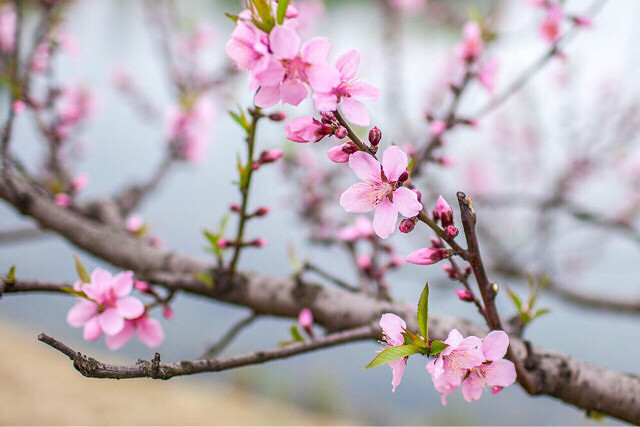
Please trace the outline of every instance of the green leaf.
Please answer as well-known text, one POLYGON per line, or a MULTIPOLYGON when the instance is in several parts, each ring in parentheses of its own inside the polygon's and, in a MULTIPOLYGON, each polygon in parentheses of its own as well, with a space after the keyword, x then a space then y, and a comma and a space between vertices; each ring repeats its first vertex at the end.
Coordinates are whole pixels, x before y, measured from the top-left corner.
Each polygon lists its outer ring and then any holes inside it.
POLYGON ((532 320, 538 317, 548 313, 552 310, 545 308, 543 309, 541 309, 537 310, 533 316, 532 320))
POLYGON ((214 281, 212 277, 208 274, 206 273, 199 273, 195 275, 195 278, 201 281, 206 284, 208 288, 213 289, 214 287, 214 281))
POLYGON ((233 118, 233 120, 237 123, 242 127, 244 131, 248 133, 250 130, 250 125, 247 120, 246 116, 241 108, 238 108, 239 112, 237 113, 233 111, 229 111, 229 115, 233 118))
POLYGON ((430 348, 429 355, 434 356, 438 354, 448 347, 448 344, 445 343, 439 340, 434 340, 431 344, 430 348))
POLYGON ((84 292, 80 291, 78 291, 72 288, 67 286, 64 286, 60 289, 64 292, 92 301, 84 292))
POLYGON ((10 285, 15 284, 15 272, 16 268, 15 265, 12 265, 9 270, 8 273, 7 277, 4 280, 5 284, 10 285))
POLYGON ((403 335, 405 339, 405 343, 411 345, 413 345, 420 348, 425 348, 428 346, 427 345, 423 339, 418 335, 411 332, 407 330, 403 331, 403 335))
POLYGON ((277 23, 281 25, 284 21, 286 13, 287 8, 289 4, 289 0, 279 0, 278 2, 277 17, 277 23))
POLYGON ((305 341, 304 337, 301 334, 298 329, 296 325, 292 325, 290 329, 290 332, 294 342, 301 342, 305 341))
POLYGON ((214 247, 218 247, 218 243, 219 235, 211 232, 207 230, 203 230, 204 235, 212 246, 214 247))
POLYGON ((74 252, 74 256, 76 268, 78 275, 81 281, 88 284, 91 283, 91 278, 78 256, 74 252))
POLYGON ((507 292, 517 309, 519 313, 522 311, 522 303, 519 297, 513 292, 512 292, 508 286, 505 286, 507 292))
POLYGON ((272 15, 271 4, 271 0, 252 0, 261 22, 254 20, 254 24, 255 24, 268 33, 272 30, 275 25, 275 21, 272 15), (261 26, 258 24, 262 24, 261 26))
POLYGON ((417 319, 419 327, 420 333, 428 343, 428 309, 429 287, 427 282, 423 290, 418 303, 417 314, 417 319))
POLYGON ((420 349, 414 346, 406 345, 391 347, 385 349, 378 354, 364 369, 368 369, 387 364, 393 361, 413 354, 420 353, 420 349))
POLYGON ((228 13, 225 13, 225 16, 232 20, 235 23, 237 23, 238 19, 239 19, 237 15, 232 15, 228 13))
POLYGON ((291 243, 289 243, 288 248, 288 259, 291 266, 293 270, 297 272, 301 270, 302 266, 302 265, 295 251, 295 246, 291 243))

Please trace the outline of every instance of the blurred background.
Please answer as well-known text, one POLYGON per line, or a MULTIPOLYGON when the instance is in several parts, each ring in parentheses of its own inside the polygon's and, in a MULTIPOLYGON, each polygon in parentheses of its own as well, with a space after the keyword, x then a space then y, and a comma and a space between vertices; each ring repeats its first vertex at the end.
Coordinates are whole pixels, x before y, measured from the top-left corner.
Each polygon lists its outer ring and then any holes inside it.
MULTIPOLYGON (((488 239, 498 238, 502 248, 532 271, 544 272, 579 289, 626 298, 640 298, 638 244, 629 231, 599 227, 558 211, 544 211, 516 203, 496 203, 526 195, 545 197, 565 171, 588 154, 599 160, 570 190, 570 198, 610 219, 622 217, 632 229, 636 223, 640 167, 637 146, 640 54, 640 3, 632 0, 596 2, 568 0, 565 9, 581 14, 598 9, 592 28, 581 30, 559 58, 553 58, 520 92, 480 120, 477 126, 461 128, 446 135, 442 153, 455 160, 450 167, 431 166, 416 184, 428 208, 440 193, 452 202, 458 189, 478 198, 475 207, 488 239)), ((62 355, 27 363, 32 354, 52 354, 52 349, 30 344, 40 331, 48 333, 84 353, 99 355, 103 361, 133 361, 152 358, 154 352, 135 340, 116 353, 109 353, 103 341, 83 342, 81 330, 68 327, 64 317, 73 304, 71 297, 50 295, 8 295, 0 299, 1 363, 8 366, 0 380, 12 403, 0 413, 2 423, 113 423, 274 424, 332 423, 399 424, 598 424, 583 412, 547 397, 528 397, 517 385, 468 405, 459 392, 449 396, 447 407, 442 407, 422 362, 411 359, 397 392, 391 393, 391 372, 386 367, 362 371, 379 347, 376 343, 355 344, 259 366, 157 384, 151 381, 113 382, 105 389, 101 381, 80 378, 62 355), (115 393, 130 397, 113 403, 132 412, 147 411, 149 417, 128 418, 127 411, 82 411, 80 418, 64 418, 63 414, 115 393), (59 387, 61 401, 39 418, 31 418, 18 408, 56 399, 59 387), (238 413, 266 414, 258 419, 223 417, 220 401, 230 412, 239 398, 238 413), (34 388, 9 388, 4 384, 27 384, 29 373, 46 363, 42 374, 30 376, 34 388), (153 418, 168 411, 200 414, 201 418, 153 418), (165 396, 201 402, 201 406, 181 406, 165 396), (58 378, 58 370, 76 375, 79 381, 58 378), (49 382, 57 386, 48 389, 38 386, 49 382), (4 349, 25 348, 28 354, 4 349)), ((333 59, 350 47, 362 52, 362 77, 381 88, 381 100, 367 103, 373 123, 382 129, 384 143, 418 145, 430 135, 424 112, 441 113, 446 100, 454 47, 461 40, 464 21, 482 14, 497 36, 486 48, 499 63, 495 91, 497 95, 550 48, 537 33, 542 14, 525 2, 430 1, 426 7, 411 12, 391 8, 383 2, 342 0, 311 3, 323 12, 308 26, 308 36, 330 36, 333 59)), ((77 53, 58 57, 54 65, 58 81, 78 83, 95 90, 97 109, 78 137, 73 171, 90 173, 90 183, 78 200, 109 194, 131 182, 146 178, 166 154, 166 115, 175 103, 175 92, 164 63, 152 8, 161 2, 122 0, 96 1, 80 0, 71 3, 63 26, 77 43, 77 53), (147 97, 157 115, 144 115, 118 88, 116 80, 125 71, 147 97)), ((235 157, 242 149, 242 132, 225 111, 251 102, 247 73, 240 73, 214 92, 213 124, 204 158, 199 164, 181 164, 139 210, 151 232, 168 247, 205 258, 203 229, 214 229, 233 203, 237 203, 235 157)), ((277 165, 259 170, 251 197, 251 206, 271 206, 272 214, 249 225, 248 236, 267 238, 267 247, 244 251, 240 268, 278 276, 290 275, 289 249, 348 280, 356 280, 355 268, 336 246, 315 244, 312 231, 298 214, 301 196, 297 183, 277 165)), ((637 360, 640 344, 637 314, 591 309, 565 301, 547 291, 537 305, 552 310, 527 328, 526 337, 538 345, 606 367, 640 375, 637 360)), ((165 361, 197 358, 247 311, 180 294, 173 303, 173 320, 161 319, 167 339, 157 350, 165 361)), ((51 233, 34 239, 0 243, 0 272, 15 264, 20 277, 75 281, 72 247, 51 233)), ((188 0, 174 3, 178 19, 187 29, 206 24, 214 36, 201 54, 203 70, 218 74, 228 63, 223 50, 234 25, 223 13, 238 13, 242 6, 238 1, 188 0)), ((388 274, 392 297, 415 304, 426 279, 432 284, 431 311, 481 321, 475 310, 454 298, 454 287, 438 266, 404 266, 388 274)), ((335 176, 345 167, 331 163, 324 154, 329 143, 298 145, 284 140, 284 123, 264 123, 258 138, 259 149, 282 148, 290 156, 315 154, 314 164, 335 176)), ((262 318, 243 333, 224 353, 229 355, 270 347, 288 338, 293 320, 262 318)), ((31 119, 26 114, 16 122, 14 147, 30 168, 38 169, 44 147, 31 119)), ((498 250, 486 254, 493 279, 526 295, 524 275, 499 276, 501 256, 498 250)), ((478 86, 466 91, 459 110, 472 116, 495 96, 478 86)), ((421 229, 408 236, 393 235, 390 241, 401 256, 425 245, 429 233, 421 229)), ((31 224, 5 205, 0 205, 0 231, 31 224)), ((298 108, 284 108, 291 118, 314 112, 309 100, 298 108)), ((515 309, 504 292, 497 298, 502 313, 513 314, 515 309)), ((87 268, 107 265, 82 253, 87 268)), ((354 179, 347 173, 338 186, 344 188, 354 179)), ((340 224, 353 219, 341 213, 340 224)))

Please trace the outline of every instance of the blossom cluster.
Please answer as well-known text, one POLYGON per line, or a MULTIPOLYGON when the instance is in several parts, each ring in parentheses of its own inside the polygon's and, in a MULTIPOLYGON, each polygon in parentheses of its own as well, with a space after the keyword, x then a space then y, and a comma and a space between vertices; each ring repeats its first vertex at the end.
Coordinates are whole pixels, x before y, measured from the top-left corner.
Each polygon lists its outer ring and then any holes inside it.
MULTIPOLYGON (((104 333, 107 347, 112 350, 116 350, 124 346, 132 337, 135 332, 140 340, 151 348, 159 345, 164 339, 164 334, 160 322, 147 316, 148 308, 137 298, 130 295, 134 287, 133 272, 129 271, 120 273, 114 276, 102 269, 96 268, 91 274, 89 283, 79 281, 74 284, 74 293, 80 295, 77 302, 68 312, 67 321, 72 327, 83 327, 83 338, 88 341, 95 341, 104 333)), ((135 281, 135 288, 144 293, 154 293, 153 289, 144 282, 135 281)), ((171 318, 170 309, 165 305, 165 317, 171 318)))
MULTIPOLYGON (((489 386, 494 394, 515 382, 517 376, 515 366, 511 361, 504 359, 509 345, 508 335, 503 331, 492 331, 483 339, 473 336, 463 337, 458 330, 452 329, 444 343, 447 347, 426 365, 426 369, 430 374, 436 390, 442 394, 441 403, 446 406, 446 397, 457 389, 461 388, 464 399, 469 402, 479 399, 485 386, 489 386)), ((403 319, 392 313, 382 314, 380 325, 383 331, 384 343, 389 347, 397 347, 405 344, 406 324, 403 319)), ((394 391, 400 383, 408 357, 404 357, 388 363, 393 372, 392 386, 394 391)))

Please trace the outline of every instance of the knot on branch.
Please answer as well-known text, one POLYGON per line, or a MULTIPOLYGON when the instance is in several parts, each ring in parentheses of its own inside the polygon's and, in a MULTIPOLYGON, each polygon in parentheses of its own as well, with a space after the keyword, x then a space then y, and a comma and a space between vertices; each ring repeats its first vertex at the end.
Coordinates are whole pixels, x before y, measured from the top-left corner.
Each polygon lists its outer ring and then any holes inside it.
POLYGON ((144 375, 143 376, 154 379, 167 380, 175 376, 174 370, 167 366, 161 364, 161 358, 160 354, 156 352, 153 359, 150 361, 139 359, 136 364, 142 369, 144 375))
POLYGON ((105 370, 105 364, 100 362, 93 358, 83 355, 79 352, 77 352, 76 356, 72 358, 74 368, 81 373, 85 377, 93 378, 97 377, 97 373, 105 370))

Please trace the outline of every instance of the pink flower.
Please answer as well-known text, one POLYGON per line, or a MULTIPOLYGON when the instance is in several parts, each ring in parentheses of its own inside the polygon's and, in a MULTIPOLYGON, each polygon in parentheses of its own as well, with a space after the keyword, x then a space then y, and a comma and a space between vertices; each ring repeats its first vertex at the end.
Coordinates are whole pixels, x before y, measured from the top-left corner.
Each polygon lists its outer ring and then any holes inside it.
POLYGON ((351 155, 349 159, 349 166, 363 182, 354 184, 341 195, 340 204, 347 212, 356 213, 363 213, 374 210, 373 228, 376 234, 383 239, 389 237, 395 229, 399 213, 406 217, 415 217, 422 209, 422 204, 418 201, 416 193, 407 188, 401 186, 398 180, 407 170, 408 160, 407 155, 398 146, 390 146, 383 154, 382 166, 374 157, 367 153, 359 151, 351 155))
POLYGON ((144 305, 134 297, 128 296, 133 288, 133 272, 122 272, 113 277, 107 272, 97 267, 91 274, 91 283, 83 283, 81 289, 89 299, 79 299, 75 306, 71 308, 67 316, 67 322, 73 327, 84 327, 83 335, 85 340, 92 341, 98 339, 103 332, 108 336, 118 335, 125 327, 125 320, 139 318, 144 312, 144 305))
POLYGON ((25 111, 26 107, 26 104, 21 100, 15 100, 12 106, 13 113, 17 115, 21 114, 25 111))
POLYGON ((546 41, 550 43, 555 43, 559 39, 561 26, 563 17, 563 11, 561 6, 557 4, 553 4, 547 10, 547 14, 541 23, 539 29, 541 37, 546 41))
POLYGON ((409 254, 405 259, 405 261, 413 264, 422 265, 430 265, 438 262, 447 257, 446 250, 442 248, 436 248, 430 247, 426 248, 420 249, 409 254))
POLYGON ((444 342, 449 345, 436 358, 428 363, 426 368, 431 374, 435 389, 439 392, 443 393, 442 400, 442 404, 446 406, 446 396, 459 387, 468 370, 482 364, 485 358, 481 351, 477 348, 481 341, 478 337, 472 336, 465 338, 461 335, 457 329, 453 329, 444 342))
MULTIPOLYGON (((393 347, 400 346, 405 344, 404 338, 402 334, 406 329, 406 324, 404 320, 395 314, 390 313, 386 313, 382 315, 379 323, 383 333, 383 342, 389 347, 393 347)), ((395 392, 396 387, 400 384, 407 361, 408 357, 405 357, 391 362, 388 364, 392 370, 392 392, 395 392)))
POLYGON ((324 91, 316 90, 313 95, 315 106, 319 111, 336 111, 337 105, 341 103, 341 109, 347 119, 357 125, 364 126, 368 126, 370 122, 369 116, 366 109, 363 104, 354 98, 375 100, 380 96, 380 92, 378 88, 359 79, 356 74, 360 66, 361 57, 358 51, 353 49, 339 57, 336 63, 336 67, 340 75, 339 81, 328 91, 324 91))
POLYGON ((471 292, 467 289, 457 289, 459 290, 455 290, 455 292, 459 299, 462 301, 468 302, 473 301, 473 296, 471 292))
POLYGON ((440 220, 442 226, 446 228, 454 223, 453 212, 452 208, 446 201, 442 196, 439 196, 434 210, 433 215, 436 220, 440 220))
POLYGON ((503 388, 515 383, 517 377, 515 366, 512 362, 504 359, 509 343, 508 335, 502 331, 492 331, 483 340, 479 348, 487 362, 471 368, 469 375, 465 378, 462 384, 462 394, 466 401, 469 402, 479 399, 486 384, 494 390, 496 387, 503 388))
POLYGON ((89 182, 89 175, 86 173, 81 173, 73 177, 71 184, 71 188, 75 191, 81 191, 85 188, 86 188, 89 182))
POLYGON ((445 121, 441 120, 435 120, 431 123, 430 128, 430 130, 433 136, 437 136, 436 137, 441 135, 445 132, 447 128, 447 124, 445 121))
POLYGON ((177 106, 170 109, 167 115, 167 130, 168 138, 176 156, 180 159, 185 161, 197 163, 201 162, 204 158, 205 150, 207 142, 211 134, 214 115, 214 109, 212 104, 208 98, 200 98, 195 104, 188 108, 177 106))
POLYGON ((286 136, 291 141, 300 143, 317 142, 326 136, 326 132, 323 132, 324 127, 322 123, 316 119, 308 116, 303 116, 292 120, 285 126, 286 136))
POLYGON ((124 326, 120 332, 114 335, 106 335, 105 340, 107 347, 111 350, 117 350, 124 346, 133 336, 134 332, 137 333, 138 339, 149 347, 154 348, 160 345, 164 340, 164 333, 161 325, 157 320, 149 318, 146 313, 142 313, 139 317, 125 321, 124 326))
POLYGON ((15 33, 17 22, 17 18, 16 13, 13 7, 7 4, 0 9, 0 52, 7 53, 13 52, 15 45, 15 33))
POLYGON ((60 119, 60 126, 67 127, 75 126, 92 115, 95 111, 97 107, 97 101, 92 91, 87 87, 73 85, 65 87, 60 96, 56 101, 56 111, 60 119))
POLYGON ((255 98, 256 105, 263 108, 273 106, 281 100, 284 103, 296 106, 306 98, 308 93, 304 83, 309 84, 314 91, 330 91, 333 86, 337 84, 340 78, 338 71, 326 62, 330 49, 330 41, 325 38, 315 38, 301 46, 301 40, 292 25, 278 25, 269 33, 269 41, 270 49, 273 54, 264 70, 253 73, 254 82, 252 86, 260 86, 255 98))
POLYGON ((478 80, 485 89, 490 93, 494 93, 496 75, 499 67, 499 65, 497 61, 493 59, 489 59, 481 66, 478 72, 477 76, 478 80))
POLYGON ((298 322, 303 329, 307 331, 310 331, 313 325, 313 316, 311 312, 308 308, 303 308, 300 312, 298 318, 298 322))
POLYGON ((62 193, 57 193, 54 198, 54 200, 55 204, 61 207, 69 207, 71 204, 71 199, 69 195, 62 193))
POLYGON ((366 239, 374 236, 374 232, 372 224, 370 220, 364 216, 357 216, 354 225, 341 228, 337 233, 337 238, 344 242, 354 242, 359 239, 366 239))
POLYGON ((231 39, 225 44, 225 51, 229 57, 233 60, 237 67, 242 70, 251 70, 260 71, 266 68, 269 59, 268 56, 269 52, 268 45, 268 35, 255 27, 252 24, 239 20, 231 35, 231 39))
POLYGON ((142 229, 144 225, 144 221, 143 217, 139 214, 133 214, 127 218, 125 225, 126 230, 131 233, 134 234, 141 230, 142 229))
POLYGON ((464 39, 456 48, 456 53, 459 59, 468 62, 472 62, 478 59, 482 53, 483 47, 482 31, 479 25, 475 21, 470 21, 465 24, 463 31, 464 39))
POLYGON ((372 265, 372 260, 370 256, 366 254, 360 254, 362 255, 358 255, 356 259, 356 263, 359 268, 363 270, 369 269, 372 265))

